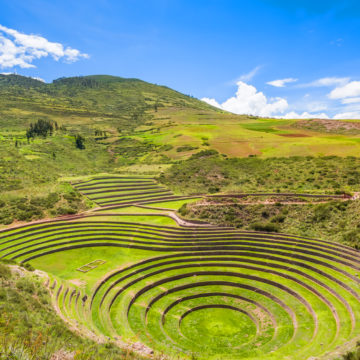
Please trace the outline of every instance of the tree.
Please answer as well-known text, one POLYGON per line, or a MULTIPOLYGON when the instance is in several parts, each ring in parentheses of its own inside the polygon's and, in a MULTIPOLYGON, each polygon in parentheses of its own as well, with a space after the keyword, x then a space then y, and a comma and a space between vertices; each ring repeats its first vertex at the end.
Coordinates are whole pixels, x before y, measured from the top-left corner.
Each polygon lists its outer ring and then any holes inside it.
POLYGON ((35 123, 31 123, 29 127, 26 132, 26 136, 28 140, 28 142, 30 138, 34 138, 36 136, 40 136, 47 137, 47 134, 48 135, 52 136, 54 128, 53 122, 48 120, 40 119, 35 123))
POLYGON ((85 144, 84 146, 85 138, 79 134, 77 136, 76 134, 75 140, 75 144, 76 148, 81 149, 85 149, 85 144))

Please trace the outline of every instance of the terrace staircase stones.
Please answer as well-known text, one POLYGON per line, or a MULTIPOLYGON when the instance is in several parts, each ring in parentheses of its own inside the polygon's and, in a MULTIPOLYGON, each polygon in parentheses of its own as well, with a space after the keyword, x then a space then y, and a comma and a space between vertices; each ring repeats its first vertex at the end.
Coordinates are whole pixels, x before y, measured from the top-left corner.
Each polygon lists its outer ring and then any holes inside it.
POLYGON ((141 242, 143 248, 153 251, 153 256, 107 275, 90 294, 55 280, 49 286, 52 290, 59 308, 65 318, 94 332, 115 338, 131 338, 135 336, 148 347, 166 353, 203 354, 205 350, 214 355, 225 353, 231 356, 257 357, 264 353, 268 354, 268 358, 284 359, 296 350, 299 358, 306 358, 307 354, 320 354, 334 349, 345 341, 355 336, 360 329, 360 320, 357 308, 360 304, 359 279, 354 275, 360 271, 360 253, 350 247, 325 241, 280 234, 272 234, 211 227, 175 227, 115 221, 89 221, 86 217, 81 219, 28 226, 1 233, 0 253, 4 256, 26 262, 31 258, 39 258, 55 251, 61 253, 75 246, 79 248, 122 245, 128 248, 141 242), (246 325, 246 331, 255 330, 246 337, 236 335, 237 345, 232 344, 231 349, 222 344, 210 349, 205 339, 194 342, 191 338, 191 325, 199 315, 210 311, 237 312, 246 325), (319 347, 320 338, 323 345, 319 347))
POLYGON ((176 196, 170 191, 164 187, 157 184, 155 180, 149 177, 111 176, 107 176, 105 177, 97 177, 87 181, 75 183, 71 184, 79 191, 101 207, 115 208, 122 205, 143 204, 165 200, 173 200, 187 198, 182 196, 176 196))
MULTIPOLYGON (((0 257, 25 262, 35 259, 43 259, 52 254, 62 254, 73 249, 90 250, 93 254, 97 248, 111 248, 115 251, 146 251, 147 257, 109 270, 109 262, 93 271, 78 274, 85 277, 102 271, 102 275, 91 288, 77 286, 74 282, 52 278, 47 282, 58 312, 75 328, 90 337, 112 340, 120 344, 127 343, 131 349, 149 354, 153 352, 184 359, 193 356, 200 359, 293 359, 298 360, 324 356, 338 350, 344 343, 356 340, 360 331, 360 278, 360 252, 350 247, 329 241, 278 233, 253 232, 198 223, 185 222, 170 213, 149 213, 153 216, 170 216, 177 221, 178 226, 128 221, 129 217, 120 220, 126 213, 103 214, 96 212, 76 217, 32 224, 0 231, 0 257)), ((164 192, 152 179, 144 177, 118 177, 106 176, 75 184, 79 190, 103 206, 120 207, 135 203, 149 210, 148 202, 162 202, 164 192)), ((100 255, 82 267, 85 271, 100 264, 100 255)))

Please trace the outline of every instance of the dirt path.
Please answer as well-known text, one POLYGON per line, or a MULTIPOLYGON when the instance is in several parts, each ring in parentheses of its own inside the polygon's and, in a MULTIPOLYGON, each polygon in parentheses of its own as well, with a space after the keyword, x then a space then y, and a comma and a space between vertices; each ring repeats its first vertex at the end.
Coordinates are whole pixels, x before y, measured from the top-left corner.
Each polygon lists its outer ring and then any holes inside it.
MULTIPOLYGON (((287 201, 283 202, 266 200, 265 201, 243 202, 233 203, 235 202, 221 203, 203 203, 190 205, 193 207, 212 206, 224 206, 245 205, 256 205, 260 204, 267 205, 273 205, 277 203, 279 203, 287 205, 296 204, 301 205, 318 204, 327 203, 330 201, 318 201, 314 202, 300 201, 287 201)), ((344 200, 339 199, 339 201, 345 201, 350 199, 342 199, 344 200)))
POLYGON ((197 221, 189 221, 181 218, 174 212, 168 212, 167 215, 176 221, 178 225, 186 227, 195 227, 193 226, 200 227, 209 227, 209 226, 213 227, 217 227, 218 226, 209 223, 197 221))

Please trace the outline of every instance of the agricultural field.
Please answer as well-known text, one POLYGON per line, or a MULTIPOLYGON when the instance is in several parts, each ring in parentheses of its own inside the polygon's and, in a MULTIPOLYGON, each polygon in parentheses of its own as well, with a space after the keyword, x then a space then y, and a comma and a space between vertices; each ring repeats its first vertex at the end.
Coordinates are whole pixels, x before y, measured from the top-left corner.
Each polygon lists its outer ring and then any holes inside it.
POLYGON ((344 345, 355 344, 360 325, 357 308, 360 301, 359 281, 360 252, 348 246, 333 242, 279 233, 257 232, 213 225, 199 221, 184 221, 174 211, 199 199, 181 199, 172 195, 159 195, 159 186, 151 177, 119 176, 99 176, 78 181, 72 185, 96 202, 98 206, 86 213, 9 228, 0 232, 0 254, 2 259, 32 266, 48 274, 45 283, 52 295, 52 301, 61 317, 83 334, 105 340, 144 356, 166 356, 171 358, 226 359, 284 359, 327 358, 342 353, 344 345), (114 200, 101 202, 109 197, 114 200))
POLYGON ((241 157, 256 156, 265 158, 276 157, 303 156, 358 156, 360 148, 360 143, 359 121, 341 121, 337 128, 331 127, 321 120, 313 120, 311 123, 297 120, 271 119, 204 111, 173 109, 166 108, 158 110, 148 127, 143 125, 135 129, 134 139, 150 142, 160 145, 171 145, 172 148, 163 153, 172 159, 183 159, 200 150, 213 149, 229 157, 241 157))

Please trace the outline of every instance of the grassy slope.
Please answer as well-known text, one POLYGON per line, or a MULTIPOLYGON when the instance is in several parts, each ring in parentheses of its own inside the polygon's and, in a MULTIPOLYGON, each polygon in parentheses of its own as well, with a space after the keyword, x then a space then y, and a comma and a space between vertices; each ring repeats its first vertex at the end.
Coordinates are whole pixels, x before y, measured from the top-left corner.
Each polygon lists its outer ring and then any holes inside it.
MULTIPOLYGON (((148 164, 149 171, 158 171, 158 166, 154 167, 153 163, 167 164, 171 159, 161 155, 161 147, 150 142, 141 142, 128 136, 138 126, 150 121, 153 117, 152 113, 160 107, 187 108, 199 111, 216 111, 204 103, 167 88, 151 84, 135 79, 126 79, 108 76, 94 76, 79 78, 60 79, 51 84, 44 84, 39 81, 15 75, 0 75, 0 187, 1 198, 6 204, 0 204, 0 223, 9 224, 15 219, 21 219, 20 211, 34 212, 34 216, 27 217, 26 221, 52 214, 41 209, 18 208, 17 203, 28 203, 37 197, 46 196, 50 193, 66 194, 68 190, 61 183, 60 178, 114 171, 120 167, 140 163, 148 164), (57 122, 59 128, 52 136, 36 138, 28 142, 25 135, 27 127, 39 119, 44 119, 57 122), (85 150, 80 150, 75 147, 74 139, 77 133, 85 137, 85 150), (100 130, 102 134, 96 134, 100 130)), ((80 210, 83 206, 75 206, 59 203, 55 208, 62 207, 65 214, 80 210)), ((55 210, 53 215, 60 213, 55 210)))
MULTIPOLYGON (((174 191, 187 194, 200 193, 230 194, 235 193, 303 193, 326 194, 349 193, 358 192, 360 183, 359 158, 351 157, 342 158, 336 157, 324 157, 320 158, 308 157, 275 158, 265 159, 256 158, 236 159, 225 159, 217 154, 209 156, 195 156, 172 167, 159 177, 159 180, 174 191)), ((191 219, 197 219, 227 226, 234 226, 245 229, 259 230, 263 227, 286 233, 333 240, 346 243, 351 246, 360 247, 359 220, 359 200, 346 202, 334 201, 324 204, 316 204, 312 198, 294 199, 280 198, 269 204, 269 196, 260 198, 249 198, 239 202, 235 200, 218 198, 199 202, 182 209, 181 214, 191 219), (273 204, 277 201, 285 202, 285 204, 273 204), (300 201, 305 204, 295 204, 300 201)))
POLYGON ((48 291, 42 284, 44 280, 22 268, 13 267, 14 271, 10 271, 10 266, 0 263, 0 280, 1 284, 0 291, 0 359, 19 359, 40 360, 54 358, 73 358, 76 354, 76 359, 90 359, 94 360, 101 359, 133 359, 140 358, 130 354, 125 354, 115 346, 108 344, 101 345, 73 333, 54 311, 48 291))
POLYGON ((186 206, 186 208, 181 209, 181 214, 187 218, 192 219, 198 219, 221 225, 234 226, 241 229, 252 230, 264 230, 269 229, 273 231, 290 234, 295 234, 307 237, 318 238, 340 242, 353 247, 360 248, 360 231, 359 227, 360 221, 360 201, 334 201, 318 204, 314 203, 302 204, 279 203, 271 204, 254 203, 253 205, 239 203, 235 201, 232 202, 227 199, 216 199, 216 204, 200 202, 186 206))
MULTIPOLYGON (((130 248, 116 249, 96 247, 61 252, 61 263, 58 255, 54 254, 38 258, 31 263, 36 267, 45 270, 64 280, 70 280, 82 283, 85 291, 90 295, 96 283, 108 273, 156 255, 166 255, 166 253, 157 254, 156 252, 143 250, 139 251, 130 248), (95 259, 104 259, 106 263, 85 274, 79 272, 75 269, 95 259)), ((230 315, 227 311, 212 311, 212 321, 205 321, 201 314, 197 317, 189 316, 183 323, 181 329, 191 339, 195 337, 200 341, 193 348, 202 354, 212 355, 216 358, 217 346, 229 346, 228 341, 240 341, 246 335, 251 338, 254 331, 253 325, 242 316, 230 315), (243 322, 244 327, 237 331, 233 319, 243 322), (216 343, 209 343, 204 333, 216 338, 216 343), (209 348, 209 352, 204 352, 204 346, 209 348), (215 352, 210 354, 210 349, 215 352)), ((330 311, 310 292, 298 285, 283 279, 280 281, 302 294, 309 300, 319 314, 319 319, 321 326, 316 341, 311 342, 312 321, 304 308, 290 297, 265 285, 265 289, 273 291, 296 310, 301 317, 302 326, 295 342, 288 345, 284 352, 298 350, 297 345, 305 348, 308 354, 322 352, 319 339, 325 342, 330 342, 335 333, 334 321, 330 311)), ((147 344, 149 340, 143 336, 142 319, 142 313, 145 309, 143 301, 151 299, 156 293, 148 294, 133 309, 129 317, 132 327, 132 332, 124 319, 123 314, 126 307, 122 302, 116 303, 111 315, 115 319, 114 325, 120 334, 124 334, 124 338, 134 339, 134 332, 140 334, 140 339, 147 344)), ((139 216, 106 216, 93 218, 94 221, 130 221, 136 224, 145 223, 156 225, 175 225, 170 219, 159 217, 139 216)), ((276 306, 275 311, 279 327, 279 334, 278 345, 290 340, 292 332, 288 316, 276 306)), ((200 300, 194 300, 177 309, 169 318, 175 320, 166 325, 169 332, 175 336, 177 335, 176 315, 191 307, 203 304, 200 300)), ((130 300, 134 295, 137 289, 150 284, 164 276, 179 274, 178 270, 174 269, 163 275, 154 273, 152 279, 144 279, 142 285, 133 288, 126 294, 124 300, 130 300)), ((160 312, 160 303, 152 314, 154 327, 150 329, 153 337, 161 339, 161 332, 158 328, 160 312)), ((253 346, 244 353, 256 359, 261 358, 270 349, 266 347, 262 350, 258 350, 253 346)), ((349 331, 349 321, 344 319, 341 328, 341 336, 336 340, 340 343, 347 339, 349 331)), ((215 269, 225 271, 231 269, 229 265, 219 263, 215 269)), ((348 318, 348 314, 335 302, 342 319, 348 318)), ((272 336, 271 330, 266 327, 263 331, 265 339, 269 340, 272 336)), ((277 276, 262 274, 260 270, 259 275, 272 279, 279 280, 277 276)), ((225 288, 216 286, 209 289, 213 291, 225 291, 225 288)), ((252 274, 258 273, 249 269, 241 270, 241 274, 247 273, 252 274)), ((167 302, 176 300, 179 294, 174 294, 168 298, 167 302)), ((213 270, 215 268, 203 265, 200 270, 213 270)), ((211 280, 212 276, 200 275, 202 280, 211 280)), ((184 347, 189 346, 186 339, 180 339, 184 347)), ((210 305, 213 301, 225 301, 221 298, 209 300, 210 305)), ((189 280, 185 279, 176 284, 187 284, 189 280)), ((144 270, 141 274, 151 272, 156 269, 144 270)), ((258 299, 257 295, 246 292, 248 296, 253 296, 258 299)), ((191 282, 201 280, 193 276, 191 282)), ((64 302, 61 294, 58 303, 64 302)), ((184 270, 179 273, 185 273, 194 269, 184 270)), ((244 296, 244 289, 238 292, 244 296)), ((265 262, 263 266, 269 266, 269 262, 265 262)), ((351 273, 356 273, 355 269, 350 269, 351 273)), ((266 300, 266 304, 271 306, 271 302, 266 300)), ((250 279, 247 283, 255 285, 250 279)), ((229 302, 235 306, 237 302, 229 302)), ((276 359, 282 358, 280 353, 276 359)), ((345 297, 349 295, 342 291, 345 297)), ((290 250, 289 257, 293 258, 290 250)), ((200 265, 195 261, 194 266, 200 265)), ((111 327, 107 328, 111 334, 111 327)), ((156 240, 155 235, 151 241, 156 240)), ((197 256, 203 256, 199 252, 197 256)), ((136 277, 140 274, 135 272, 136 277)), ((289 250, 293 248, 290 244, 289 250)), ((125 237, 131 239, 131 236, 125 237)))
POLYGON ((1 189, 9 190, 36 184, 54 181, 59 175, 76 175, 110 170, 114 168, 114 163, 125 164, 142 156, 159 149, 152 144, 142 143, 126 137, 134 128, 151 120, 154 106, 178 107, 194 109, 198 111, 207 110, 215 111, 204 103, 176 92, 167 88, 154 85, 135 79, 125 79, 107 76, 93 76, 81 78, 71 78, 59 80, 51 84, 44 84, 38 81, 14 75, 6 76, 0 74, 0 164, 2 171, 0 179, 1 189), (25 137, 25 131, 29 124, 41 118, 57 121, 62 130, 56 131, 54 136, 44 139, 40 137, 28 144, 25 137), (86 138, 84 151, 80 151, 74 147, 74 136, 79 133, 86 138), (105 136, 95 135, 95 130, 106 132, 105 136), (18 147, 14 146, 18 139, 18 147))
MULTIPOLYGON (((169 167, 173 162, 186 159, 200 150, 214 149, 230 157, 246 157, 250 155, 266 158, 274 156, 309 155, 357 155, 359 151, 359 132, 350 130, 340 134, 330 132, 320 127, 304 126, 293 120, 260 119, 223 113, 201 102, 168 89, 133 79, 126 79, 104 76, 64 79, 48 84, 16 76, 0 76, 0 191, 5 200, 3 208, 8 209, 10 202, 23 197, 46 196, 50 192, 61 192, 63 185, 57 182, 58 177, 74 177, 102 172, 130 171, 158 173, 162 170, 167 171, 160 180, 170 186, 178 193, 233 191, 261 191, 274 190, 322 192, 355 191, 360 183, 357 172, 358 160, 354 158, 313 159, 309 158, 275 159, 264 160, 255 158, 225 160, 220 157, 212 158, 197 158, 169 167), (30 143, 26 143, 25 132, 28 125, 40 118, 57 121, 62 128, 47 138, 37 138, 30 143), (77 150, 74 145, 74 136, 79 133, 85 137, 86 150, 77 150), (96 130, 106 131, 105 137, 95 135, 96 130)), ((108 263, 84 276, 89 287, 93 286, 99 277, 117 265, 141 259, 149 255, 141 252, 122 250, 118 252, 97 249, 96 251, 70 251, 62 254, 62 264, 58 264, 56 254, 39 261, 34 261, 34 265, 67 279, 73 279, 78 276, 76 268, 96 258, 108 258, 108 263)), ((171 219, 157 219, 144 216, 136 220, 147 222, 158 221, 162 224, 171 224, 171 219)), ((294 233, 298 229, 291 222, 288 228, 294 233)), ((254 210, 253 222, 260 212, 254 210)), ((337 222, 344 213, 332 219, 337 222)))
POLYGON ((211 152, 205 152, 195 155, 187 160, 175 165, 159 176, 159 180, 174 191, 185 194, 208 193, 249 193, 278 192, 315 193, 326 193, 330 194, 341 193, 345 191, 357 191, 360 183, 360 174, 358 170, 360 163, 359 158, 351 157, 342 158, 338 157, 299 157, 262 159, 258 158, 236 158, 228 159, 211 152))
POLYGON ((296 120, 270 119, 236 115, 226 113, 203 111, 202 112, 185 109, 161 108, 156 115, 153 122, 156 126, 143 128, 135 134, 135 138, 148 140, 160 145, 171 144, 173 148, 164 153, 173 159, 185 159, 198 149, 177 152, 178 147, 191 146, 201 149, 214 149, 230 157, 246 157, 250 155, 255 155, 263 157, 304 156, 311 155, 315 156, 330 155, 346 156, 351 155, 356 156, 359 152, 359 130, 355 128, 349 130, 344 133, 336 130, 332 131, 321 127, 310 127, 305 123, 296 120))
POLYGON ((355 129, 342 134, 332 133, 321 128, 309 128, 306 124, 299 127, 297 121, 289 120, 263 119, 224 113, 202 102, 167 88, 151 84, 135 79, 126 79, 108 76, 94 76, 60 79, 51 84, 44 84, 35 80, 14 75, 0 77, 0 187, 3 192, 54 182, 59 176, 73 176, 98 172, 118 171, 122 169, 157 173, 176 160, 185 159, 199 150, 214 149, 230 157, 245 157, 255 155, 264 157, 302 155, 356 155, 359 151, 359 131, 355 129), (57 121, 62 130, 56 131, 54 135, 45 139, 39 137, 28 144, 25 137, 25 131, 29 124, 41 118, 57 121), (84 136, 86 149, 81 151, 74 147, 74 136, 79 133, 84 136), (97 130, 105 132, 105 136, 94 135, 97 130), (19 147, 14 147, 17 139, 19 147), (144 170, 139 164, 145 165, 144 170))

